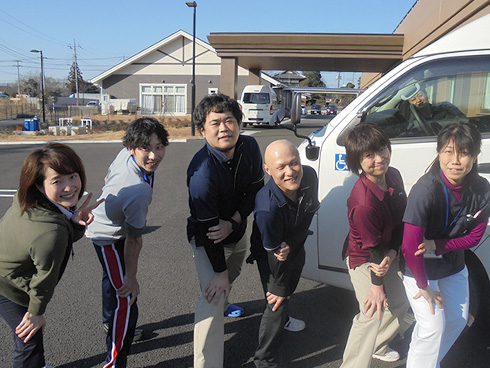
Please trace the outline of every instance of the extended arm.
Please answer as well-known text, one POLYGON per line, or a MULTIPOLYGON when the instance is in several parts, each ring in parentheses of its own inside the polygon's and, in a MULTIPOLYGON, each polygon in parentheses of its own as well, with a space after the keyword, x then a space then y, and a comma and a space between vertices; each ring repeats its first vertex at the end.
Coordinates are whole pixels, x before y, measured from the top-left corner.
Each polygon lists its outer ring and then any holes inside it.
POLYGON ((139 255, 143 244, 142 237, 134 237, 128 235, 125 241, 124 255, 125 269, 124 281, 122 287, 116 290, 121 297, 131 297, 130 305, 132 305, 136 299, 140 292, 139 285, 137 279, 137 275, 139 255))
POLYGON ((471 248, 479 244, 484 234, 488 224, 488 218, 480 223, 471 230, 471 232, 464 236, 458 238, 448 239, 435 239, 437 254, 444 254, 451 251, 459 250, 463 250, 471 248))

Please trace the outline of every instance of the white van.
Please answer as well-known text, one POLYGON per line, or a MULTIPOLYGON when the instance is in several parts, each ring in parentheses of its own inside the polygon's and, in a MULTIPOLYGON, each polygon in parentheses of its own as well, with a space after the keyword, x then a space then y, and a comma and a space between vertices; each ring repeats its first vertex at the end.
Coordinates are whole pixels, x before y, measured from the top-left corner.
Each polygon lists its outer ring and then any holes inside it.
MULTIPOLYGON (((435 119, 418 116, 409 123, 403 116, 403 106, 408 98, 417 90, 424 89, 431 104, 455 108, 463 114, 463 118, 477 125, 481 129, 483 140, 482 151, 478 159, 480 174, 490 180, 490 31, 490 15, 486 15, 456 30, 430 45, 402 63, 381 78, 335 117, 323 129, 309 136, 319 153, 317 157, 311 155, 306 141, 299 146, 302 157, 302 162, 315 168, 319 178, 319 196, 321 206, 311 225, 314 234, 308 237, 306 244, 307 258, 303 273, 305 278, 347 289, 352 289, 346 266, 341 256, 342 246, 348 230, 346 201, 357 178, 346 169, 345 158, 344 137, 348 131, 361 122, 375 123, 389 136, 392 144, 392 156, 391 165, 402 173, 407 193, 436 156, 436 137, 441 128, 457 119, 451 116, 435 119)), ((478 311, 490 314, 490 281, 490 232, 488 229, 480 245, 465 253, 470 276, 470 312, 474 317, 478 311)), ((293 123, 298 123, 298 113, 291 112, 293 123)))
POLYGON ((275 112, 279 109, 280 103, 275 92, 270 87, 261 85, 247 85, 242 92, 240 103, 242 108, 243 116, 242 122, 244 127, 251 124, 274 126, 275 124, 272 119, 275 112))

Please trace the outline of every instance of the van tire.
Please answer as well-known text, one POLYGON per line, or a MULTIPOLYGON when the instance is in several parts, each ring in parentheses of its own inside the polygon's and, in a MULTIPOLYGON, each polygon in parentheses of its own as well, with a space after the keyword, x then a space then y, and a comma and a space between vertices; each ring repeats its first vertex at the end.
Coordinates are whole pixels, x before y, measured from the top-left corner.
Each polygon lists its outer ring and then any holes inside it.
POLYGON ((244 123, 243 121, 242 126, 243 128, 247 127, 247 123, 244 123))
POLYGON ((469 310, 469 315, 466 330, 485 330, 489 326, 490 320, 490 294, 489 296, 490 284, 489 279, 482 264, 476 255, 471 250, 465 250, 465 260, 468 270, 470 303, 469 310))

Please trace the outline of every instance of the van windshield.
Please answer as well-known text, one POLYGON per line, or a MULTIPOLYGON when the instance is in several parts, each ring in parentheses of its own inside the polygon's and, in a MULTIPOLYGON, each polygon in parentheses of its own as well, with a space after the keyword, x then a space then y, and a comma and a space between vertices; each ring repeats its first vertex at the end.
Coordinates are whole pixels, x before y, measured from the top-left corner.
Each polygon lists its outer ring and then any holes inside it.
POLYGON ((270 102, 270 94, 268 93, 244 93, 243 98, 243 103, 265 104, 269 104, 270 102))
POLYGON ((415 68, 391 85, 377 96, 366 111, 365 121, 376 124, 391 138, 431 136, 435 137, 445 126, 453 122, 461 120, 468 121, 478 126, 482 133, 490 133, 490 59, 487 55, 476 57, 453 57, 431 61, 415 68))

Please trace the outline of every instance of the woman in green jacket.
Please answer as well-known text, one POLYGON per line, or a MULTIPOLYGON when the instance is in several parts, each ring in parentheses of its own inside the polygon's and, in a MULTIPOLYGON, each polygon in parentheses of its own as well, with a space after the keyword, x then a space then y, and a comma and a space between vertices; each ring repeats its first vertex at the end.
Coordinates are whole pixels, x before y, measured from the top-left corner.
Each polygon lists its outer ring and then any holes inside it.
POLYGON ((15 341, 13 367, 26 367, 39 368, 45 366, 42 331, 46 325, 44 314, 47 305, 53 294, 54 290, 64 271, 74 242, 82 237, 86 225, 93 221, 93 216, 91 212, 100 202, 89 208, 91 193, 80 209, 74 210, 84 191, 86 180, 85 171, 80 157, 68 146, 58 143, 51 143, 42 148, 34 151, 28 155, 22 166, 19 187, 12 205, 0 221, 0 314, 5 320, 13 332, 15 341))

